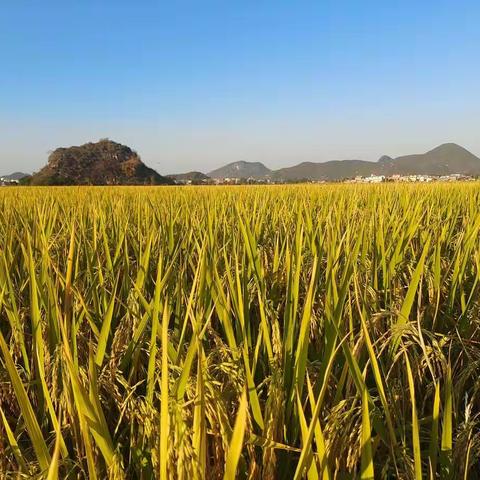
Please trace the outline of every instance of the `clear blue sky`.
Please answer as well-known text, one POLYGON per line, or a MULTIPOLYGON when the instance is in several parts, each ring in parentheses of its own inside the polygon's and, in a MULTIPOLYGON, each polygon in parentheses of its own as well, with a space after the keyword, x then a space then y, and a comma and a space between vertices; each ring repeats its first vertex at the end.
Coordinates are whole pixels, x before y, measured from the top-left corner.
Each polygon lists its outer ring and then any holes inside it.
POLYGON ((106 1, 80 0, 44 1, 4 0, 0 15, 0 174, 16 170, 31 171, 42 167, 51 149, 108 137, 134 147, 148 164, 163 174, 196 169, 207 171, 228 162, 240 160, 261 161, 273 168, 307 161, 352 158, 375 160, 382 154, 396 155, 425 151, 443 142, 456 141, 480 156, 480 4, 479 0, 271 1, 106 1))

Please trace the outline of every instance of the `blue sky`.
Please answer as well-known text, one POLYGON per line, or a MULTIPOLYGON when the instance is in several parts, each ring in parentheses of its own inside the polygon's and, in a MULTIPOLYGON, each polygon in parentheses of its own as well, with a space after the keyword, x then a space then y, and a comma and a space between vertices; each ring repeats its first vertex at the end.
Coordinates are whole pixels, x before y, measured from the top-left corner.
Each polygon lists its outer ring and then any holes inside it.
POLYGON ((145 162, 163 174, 196 169, 205 171, 236 160, 262 161, 272 168, 308 161, 353 158, 375 160, 385 153, 392 156, 424 151, 446 141, 456 141, 480 156, 479 116, 480 40, 480 2, 472 0, 364 1, 224 1, 48 1, 4 0, 0 17, 0 174, 15 170, 34 171, 44 164, 51 149, 108 137, 137 149, 145 162))

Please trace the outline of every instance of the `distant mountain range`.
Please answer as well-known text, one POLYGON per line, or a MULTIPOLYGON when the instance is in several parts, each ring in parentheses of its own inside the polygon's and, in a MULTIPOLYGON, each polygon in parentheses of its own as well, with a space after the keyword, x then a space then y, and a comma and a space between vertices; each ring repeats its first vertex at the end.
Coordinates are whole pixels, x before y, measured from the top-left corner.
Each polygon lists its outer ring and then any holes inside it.
POLYGON ((271 170, 262 163, 242 161, 230 163, 207 174, 197 171, 162 176, 144 164, 136 153, 128 147, 109 140, 102 140, 96 143, 89 143, 82 146, 56 149, 49 157, 47 166, 27 180, 28 175, 19 172, 3 177, 6 181, 25 180, 34 185, 161 185, 179 183, 205 183, 210 180, 241 179, 269 180, 279 182, 310 180, 336 181, 360 176, 381 175, 390 176, 395 174, 404 175, 425 174, 435 176, 458 174, 473 176, 480 176, 480 158, 459 145, 452 143, 443 144, 425 153, 392 158, 384 155, 376 162, 361 160, 336 160, 324 162, 304 162, 291 167, 275 170, 271 170))
POLYGON ((464 148, 454 143, 447 143, 425 153, 398 157, 394 159, 384 155, 376 162, 355 159, 351 160, 336 160, 324 162, 304 162, 294 166, 275 170, 271 170, 261 163, 241 162, 232 163, 209 173, 208 176, 215 179, 238 178, 270 179, 280 181, 318 180, 333 181, 351 178, 358 176, 381 175, 389 176, 396 174, 404 175, 425 174, 436 176, 446 175, 455 173, 475 176, 480 174, 480 159, 464 148))

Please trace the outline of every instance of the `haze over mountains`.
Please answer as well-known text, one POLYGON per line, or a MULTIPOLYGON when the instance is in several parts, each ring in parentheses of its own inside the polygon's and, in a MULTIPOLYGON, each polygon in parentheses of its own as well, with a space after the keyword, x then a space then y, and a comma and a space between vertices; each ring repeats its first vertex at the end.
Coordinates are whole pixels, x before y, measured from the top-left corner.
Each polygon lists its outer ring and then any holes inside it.
MULTIPOLYGON (((266 180, 282 182, 309 180, 318 181, 336 181, 353 178, 357 176, 382 175, 389 176, 396 174, 403 175, 426 175, 439 176, 453 174, 480 176, 480 158, 459 145, 452 143, 443 144, 423 154, 416 154, 392 158, 384 155, 376 162, 355 159, 349 160, 336 160, 324 162, 304 162, 291 167, 275 170, 271 170, 262 163, 242 161, 230 163, 207 174, 197 171, 162 176, 142 162, 138 154, 128 147, 109 140, 102 140, 96 143, 90 143, 77 147, 59 148, 50 155, 47 165, 30 179, 30 184, 37 185, 156 185, 193 182, 202 183, 210 179, 223 180, 228 178, 266 180)), ((25 174, 12 174, 11 179, 21 178, 25 174)))

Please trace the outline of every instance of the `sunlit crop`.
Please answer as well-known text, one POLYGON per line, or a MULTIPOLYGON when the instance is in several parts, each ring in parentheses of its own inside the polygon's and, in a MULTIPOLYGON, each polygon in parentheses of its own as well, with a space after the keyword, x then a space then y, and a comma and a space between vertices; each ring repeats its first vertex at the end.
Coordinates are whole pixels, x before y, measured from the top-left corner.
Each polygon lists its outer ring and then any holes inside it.
POLYGON ((454 185, 343 185, 248 187, 75 188, 2 188, 0 197, 0 478, 124 479, 355 479, 359 478, 448 479, 478 478, 480 454, 480 186, 475 183, 454 185))

